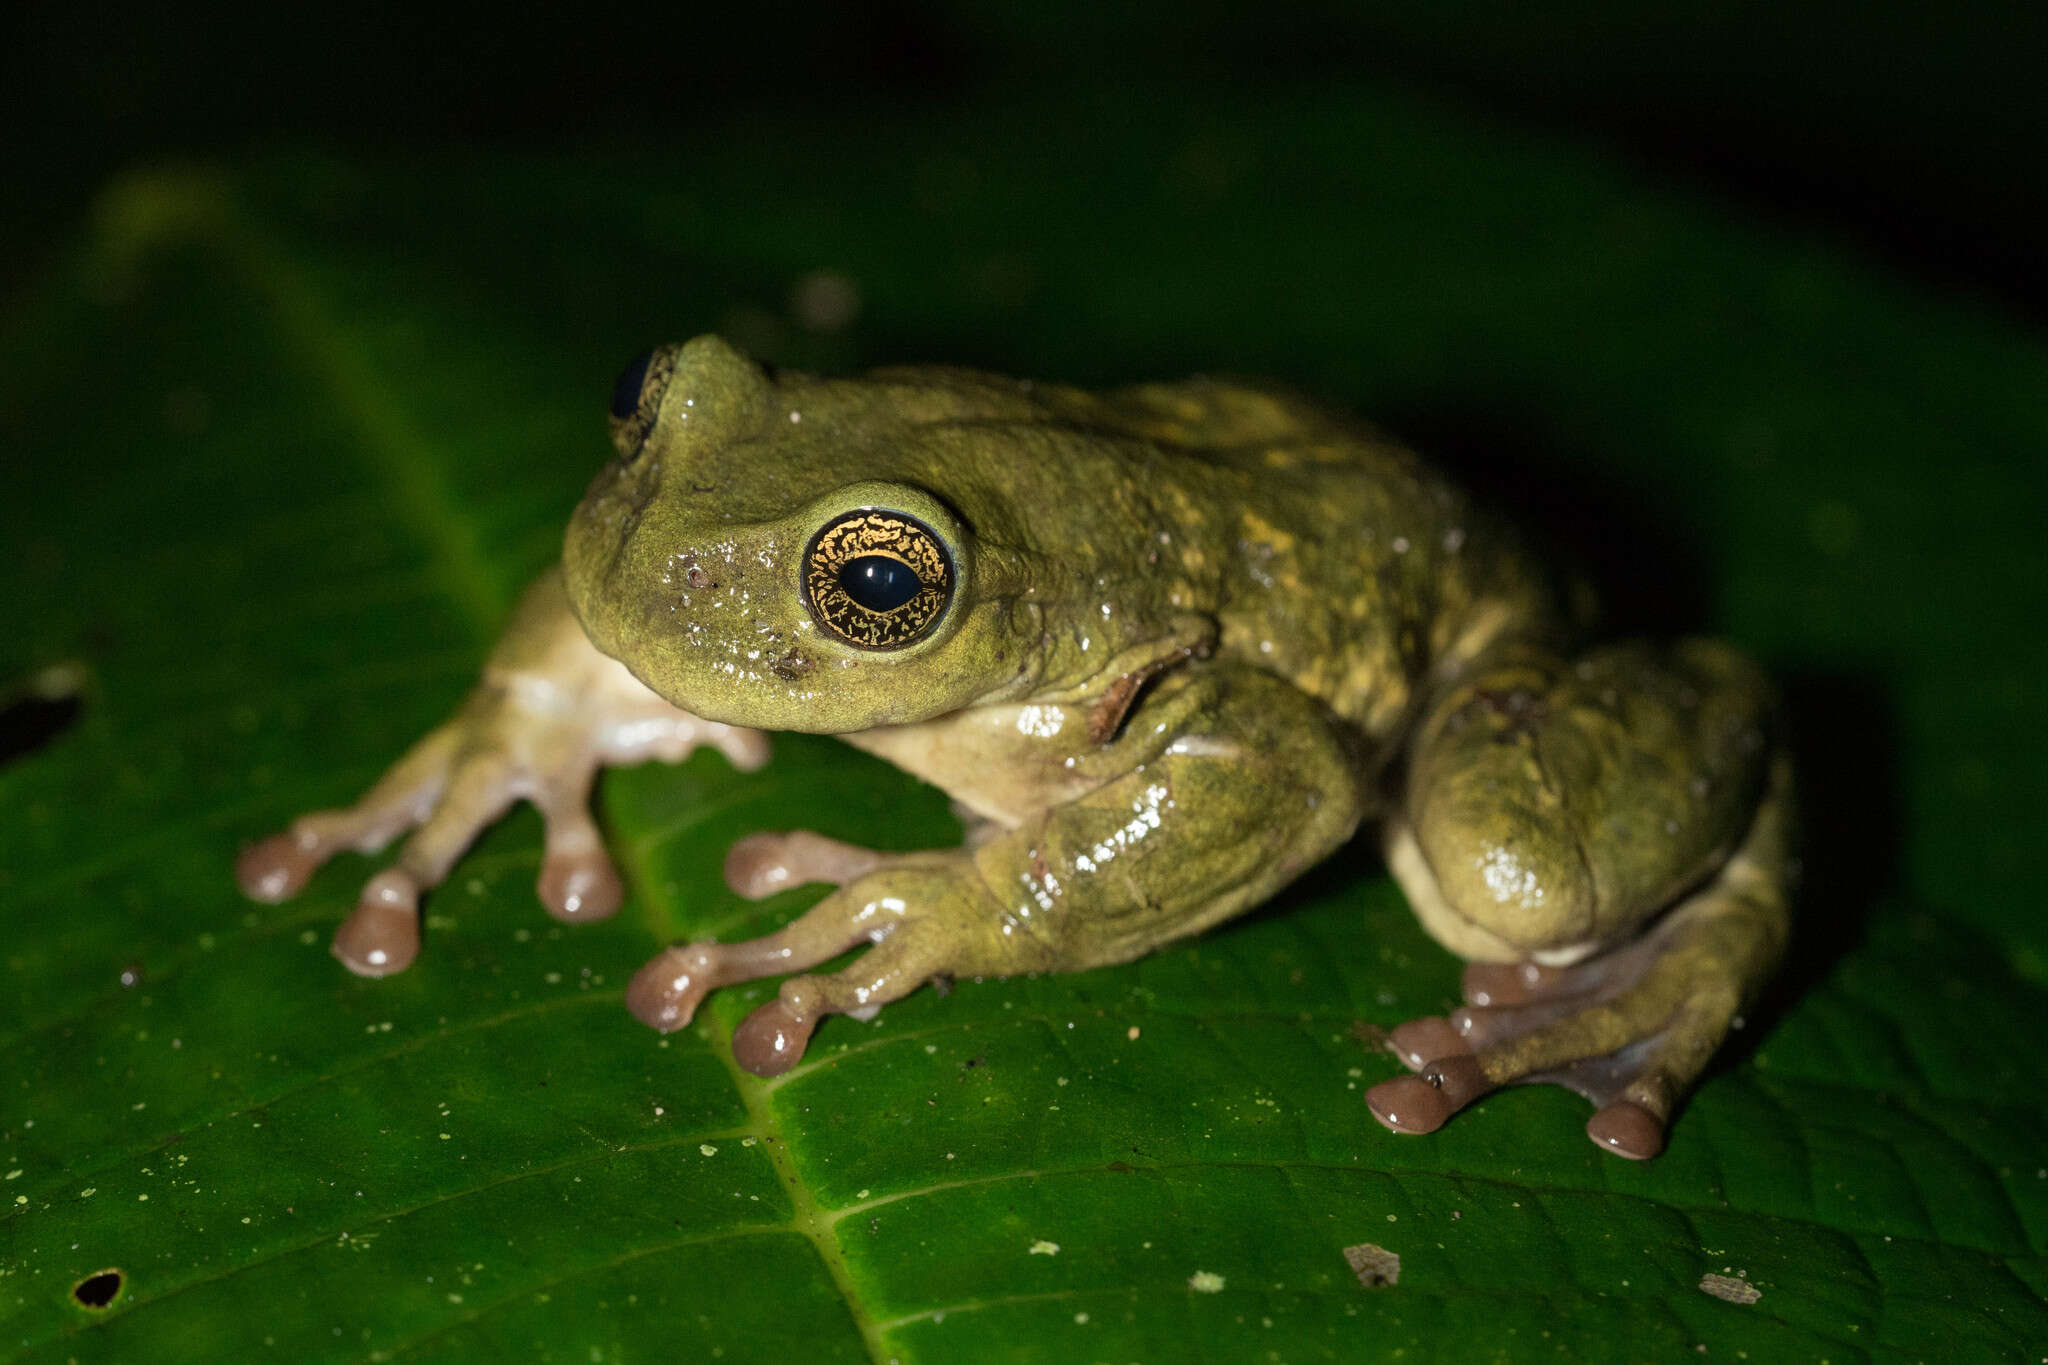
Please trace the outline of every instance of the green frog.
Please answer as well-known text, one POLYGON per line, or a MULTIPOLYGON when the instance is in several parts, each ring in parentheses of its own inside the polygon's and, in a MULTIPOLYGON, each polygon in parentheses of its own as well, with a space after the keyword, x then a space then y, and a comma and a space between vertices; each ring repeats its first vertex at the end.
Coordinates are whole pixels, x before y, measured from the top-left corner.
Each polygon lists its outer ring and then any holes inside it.
POLYGON ((755 833, 730 849, 724 876, 746 898, 812 882, 836 888, 787 927, 752 941, 671 945, 635 975, 626 1003, 656 1030, 682 1028, 710 990, 771 975, 787 979, 733 1034, 738 1063, 765 1076, 793 1066, 826 1015, 866 1017, 932 979, 1078 970, 1125 962, 1255 907, 1374 821, 1392 872, 1428 933, 1465 960, 1463 1008, 1399 1025, 1387 1044, 1411 1071, 1370 1088, 1369 1109, 1390 1130, 1427 1133, 1497 1086, 1556 1082, 1591 1099, 1590 1138, 1624 1158, 1656 1155, 1673 1112, 1775 966, 1788 936, 1792 780, 1767 679, 1736 650, 1710 640, 1592 644, 1583 602, 1519 536, 1397 442, 1355 419, 1275 387, 1199 378, 1099 393, 951 368, 892 368, 849 380, 770 372, 710 335, 653 350, 622 374, 609 413, 614 459, 574 512, 560 564, 529 588, 467 701, 349 808, 308 814, 241 855, 239 883, 265 902, 289 897, 336 850, 374 851, 413 829, 394 863, 371 878, 332 946, 341 963, 367 977, 402 971, 419 952, 419 905, 481 829, 523 797, 546 821, 539 899, 565 922, 609 916, 624 894, 587 806, 599 768, 715 747, 743 770, 768 761, 770 731, 831 732, 945 790, 966 826, 961 846, 885 854, 803 831, 755 833), (811 970, 865 943, 851 967, 811 970))

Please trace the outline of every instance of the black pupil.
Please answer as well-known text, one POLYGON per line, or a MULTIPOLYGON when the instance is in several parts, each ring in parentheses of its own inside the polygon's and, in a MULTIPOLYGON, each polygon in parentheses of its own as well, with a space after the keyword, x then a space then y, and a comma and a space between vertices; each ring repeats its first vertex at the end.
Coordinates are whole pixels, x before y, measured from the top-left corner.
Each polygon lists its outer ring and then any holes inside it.
POLYGON ((611 396, 610 409, 611 416, 622 421, 632 417, 638 409, 643 384, 652 356, 650 351, 639 356, 622 370, 617 379, 611 396))
POLYGON ((924 586, 913 569, 904 562, 885 555, 864 555, 847 562, 839 571, 839 583, 854 602, 870 611, 883 612, 891 611, 914 599, 924 586))

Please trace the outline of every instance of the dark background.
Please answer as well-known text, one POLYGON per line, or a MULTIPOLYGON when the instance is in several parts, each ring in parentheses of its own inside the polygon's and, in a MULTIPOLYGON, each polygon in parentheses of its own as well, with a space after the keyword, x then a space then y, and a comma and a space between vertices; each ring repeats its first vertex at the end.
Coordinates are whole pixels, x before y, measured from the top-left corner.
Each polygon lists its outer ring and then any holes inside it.
POLYGON ((206 6, 26 0, 0 22, 0 89, 9 111, 0 156, 9 191, 0 210, 0 288, 10 294, 53 244, 70 236, 96 185, 136 161, 220 155, 285 142, 371 150, 467 143, 553 147, 643 143, 696 122, 759 110, 931 111, 1048 86, 1187 81, 1253 91, 1314 83, 1393 82, 1435 94, 1498 122, 1587 135, 1679 180, 1704 183, 1777 219, 1860 244, 1923 277, 1977 291, 2037 324, 2047 314, 2048 112, 2041 75, 2048 52, 2048 7, 1969 0, 1936 5, 1826 0, 1790 5, 1743 0, 1567 0, 1536 6, 1491 3, 1246 5, 1207 0, 939 4, 931 0, 729 6, 625 3, 540 13, 459 0, 331 10, 247 1, 206 6))

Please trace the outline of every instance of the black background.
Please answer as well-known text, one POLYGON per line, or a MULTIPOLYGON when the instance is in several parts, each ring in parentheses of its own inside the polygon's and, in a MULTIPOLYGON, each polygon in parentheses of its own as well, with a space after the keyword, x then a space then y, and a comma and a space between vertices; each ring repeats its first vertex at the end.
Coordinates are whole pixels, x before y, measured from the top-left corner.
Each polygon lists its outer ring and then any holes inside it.
POLYGON ((96 185, 136 162, 228 155, 284 142, 369 151, 452 144, 552 147, 655 142, 696 121, 760 110, 931 111, 1051 86, 1177 80, 1242 91, 1336 82, 1394 82, 1438 94, 1500 121, 1591 136, 1666 174, 1711 185, 1778 216, 1860 244, 1938 282, 1973 289, 2038 322, 2046 311, 2048 104, 2040 74, 2048 57, 2048 8, 1964 0, 1939 6, 1823 0, 1803 4, 1622 2, 1242 5, 1209 0, 943 5, 924 0, 721 7, 627 3, 546 11, 457 2, 324 9, 243 1, 201 7, 27 0, 0 27, 0 86, 8 106, 0 289, 13 286, 76 224, 96 185))

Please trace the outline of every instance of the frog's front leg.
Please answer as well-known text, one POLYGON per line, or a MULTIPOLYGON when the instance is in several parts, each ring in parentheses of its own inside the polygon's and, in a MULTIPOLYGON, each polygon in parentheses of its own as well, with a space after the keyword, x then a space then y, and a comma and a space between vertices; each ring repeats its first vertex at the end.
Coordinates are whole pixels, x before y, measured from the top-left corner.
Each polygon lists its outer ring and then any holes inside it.
POLYGON ((1131 960, 1170 940, 1196 933, 1259 902, 1342 843, 1358 825, 1366 799, 1347 734, 1320 704, 1267 674, 1224 666, 1192 665, 1162 678, 1106 748, 1124 762, 1100 784, 967 848, 900 855, 875 854, 804 834, 744 842, 728 861, 728 876, 743 893, 814 879, 842 883, 823 902, 777 933, 739 944, 678 944, 646 964, 629 989, 628 1003, 642 1020, 665 1031, 684 1025, 708 990, 735 982, 807 969, 865 941, 872 945, 848 968, 828 975, 795 975, 736 1029, 732 1047, 741 1064, 761 1075, 778 1074, 797 1062, 820 1019, 835 1012, 865 1017, 934 977, 989 976, 1082 969, 1131 960))
POLYGON ((1426 927, 1475 963, 1465 971, 1465 1008, 1400 1025, 1389 1040, 1399 1058, 1418 1074, 1375 1085, 1366 1098, 1376 1117, 1397 1132, 1432 1132, 1459 1109, 1506 1083, 1560 1083, 1597 1104, 1587 1134, 1605 1150, 1639 1159, 1657 1155, 1668 1119, 1776 964, 1789 930, 1791 792, 1790 760, 1769 750, 1769 692, 1755 669, 1722 645, 1691 641, 1667 650, 1625 644, 1569 662, 1532 650, 1492 663, 1440 702, 1417 741, 1405 814, 1388 824, 1389 863, 1426 927))
POLYGON ((479 832, 519 799, 532 800, 545 819, 545 850, 536 890, 550 914, 565 921, 599 920, 616 911, 623 891, 587 807, 598 768, 653 758, 677 761, 702 744, 719 748, 738 767, 752 769, 767 761, 768 741, 759 732, 703 720, 672 706, 591 645, 570 610, 560 571, 551 570, 528 589, 485 667, 483 678, 455 716, 416 744, 354 806, 302 815, 284 831, 245 849, 237 864, 237 881, 252 898, 275 903, 296 893, 323 862, 340 850, 376 852, 402 831, 418 826, 393 865, 373 877, 333 941, 334 954, 353 971, 370 977, 391 974, 409 966, 419 949, 418 905, 421 894, 438 884, 479 832))

